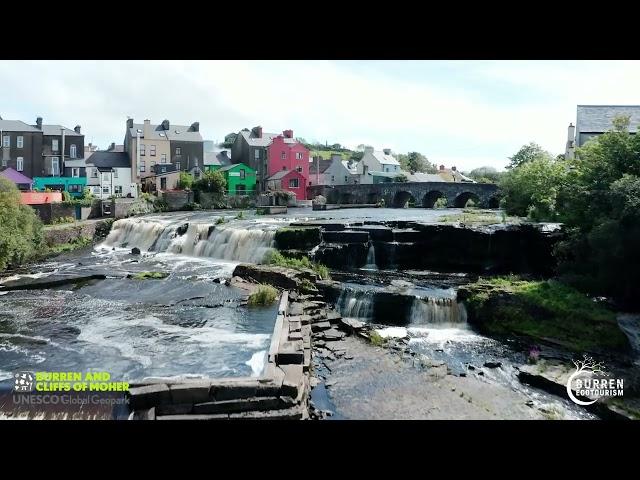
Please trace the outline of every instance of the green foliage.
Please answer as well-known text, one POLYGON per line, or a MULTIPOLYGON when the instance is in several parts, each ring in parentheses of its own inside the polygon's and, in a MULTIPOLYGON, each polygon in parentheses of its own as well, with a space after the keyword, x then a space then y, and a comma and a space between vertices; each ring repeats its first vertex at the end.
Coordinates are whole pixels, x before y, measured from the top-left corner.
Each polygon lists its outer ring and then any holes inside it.
POLYGON ((470 198, 466 203, 465 206, 465 208, 477 208, 476 202, 474 202, 474 200, 470 198))
POLYGON ((276 250, 270 250, 265 256, 262 263, 280 266, 297 270, 309 269, 315 272, 321 279, 326 280, 331 278, 327 267, 321 264, 311 261, 308 257, 304 256, 300 258, 290 258, 284 257, 281 253, 276 250))
POLYGON ((406 175, 402 174, 400 174, 394 178, 394 181, 397 182, 401 183, 408 182, 408 179, 406 175))
POLYGON ((76 221, 75 217, 65 216, 67 217, 59 217, 54 219, 51 223, 53 225, 72 223, 76 221))
POLYGON ((382 347, 386 345, 387 341, 387 340, 380 335, 376 330, 371 330, 369 333, 369 340, 371 344, 378 347, 382 347))
POLYGON ((182 208, 185 210, 189 211, 202 210, 202 206, 198 203, 196 202, 192 202, 187 204, 182 208))
POLYGON ((279 295, 278 290, 272 286, 267 284, 259 284, 256 290, 249 296, 248 301, 248 305, 252 306, 265 305, 269 305, 275 302, 279 295))
POLYGON ((168 211, 169 207, 169 206, 166 200, 162 198, 154 197, 152 196, 153 200, 152 201, 154 209, 154 211, 159 212, 164 212, 168 211))
POLYGON ((245 212, 241 211, 236 215, 235 219, 242 220, 240 219, 244 219, 244 213, 245 212))
POLYGON ((442 216, 438 221, 445 222, 458 222, 467 225, 488 225, 502 223, 508 223, 512 224, 519 223, 520 219, 517 217, 507 217, 503 211, 502 215, 498 215, 496 211, 490 210, 474 209, 464 209, 462 213, 442 216))
POLYGON ((203 192, 214 193, 226 193, 227 182, 222 173, 218 171, 208 171, 203 173, 200 179, 196 180, 192 185, 192 189, 203 192))
POLYGON ((444 197, 440 197, 435 201, 433 209, 434 208, 446 208, 448 203, 446 198, 444 197))
POLYGON ((542 157, 525 162, 505 173, 500 182, 501 189, 504 195, 502 203, 508 215, 527 216, 535 221, 554 220, 558 219, 558 198, 561 190, 568 182, 568 165, 564 162, 560 162, 550 158, 542 157))
POLYGON ((6 179, 0 177, 0 270, 4 270, 8 266, 18 265, 34 255, 42 247, 43 241, 42 224, 34 210, 29 206, 21 204, 21 195, 15 184, 6 179))
POLYGON ((425 156, 418 152, 410 152, 406 154, 397 154, 396 157, 398 161, 401 165, 402 169, 408 171, 412 174, 417 172, 428 173, 437 173, 437 167, 433 164, 431 164, 425 156))
POLYGON ((161 272, 143 271, 144 272, 139 272, 131 276, 133 277, 130 277, 137 280, 152 279, 162 279, 167 278, 169 274, 165 272, 161 272))
POLYGON ((616 350, 628 348, 628 339, 619 327, 614 313, 568 285, 555 281, 527 281, 511 276, 480 280, 474 284, 466 286, 465 290, 473 292, 464 299, 471 316, 482 319, 482 328, 489 333, 501 335, 506 334, 525 335, 543 342, 552 341, 574 351, 595 351, 601 349, 612 349, 616 350))
POLYGON ((537 144, 533 142, 529 143, 529 144, 522 146, 518 152, 511 157, 509 157, 510 162, 507 168, 509 169, 524 165, 526 163, 537 160, 553 160, 552 155, 537 144))
POLYGON ((68 202, 72 200, 72 198, 69 192, 65 191, 63 191, 62 194, 62 198, 63 202, 68 202))
POLYGON ((194 176, 189 173, 185 172, 180 172, 179 177, 177 184, 178 189, 181 189, 186 190, 191 189, 194 182, 194 178, 192 177, 194 176))
POLYGON ((504 174, 504 172, 498 172, 495 168, 488 166, 477 168, 465 175, 475 180, 480 183, 487 183, 498 184, 501 178, 504 174))
POLYGON ((227 134, 224 138, 224 142, 221 144, 223 148, 231 148, 235 142, 236 138, 238 134, 234 132, 227 134))
POLYGON ((49 257, 57 255, 68 252, 74 251, 92 244, 92 238, 88 237, 81 236, 76 238, 70 242, 61 244, 54 245, 47 247, 40 251, 35 255, 34 259, 40 259, 49 257))
POLYGON ((224 217, 220 217, 216 220, 215 225, 225 224, 223 223, 225 223, 225 219, 224 217))

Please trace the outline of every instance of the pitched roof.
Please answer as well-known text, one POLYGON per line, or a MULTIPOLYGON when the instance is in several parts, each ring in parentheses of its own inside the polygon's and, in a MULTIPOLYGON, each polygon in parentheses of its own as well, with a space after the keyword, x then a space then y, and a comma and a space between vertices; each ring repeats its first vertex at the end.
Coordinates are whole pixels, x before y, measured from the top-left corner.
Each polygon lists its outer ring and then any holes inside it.
POLYGON ((99 151, 95 151, 88 161, 88 162, 98 168, 131 168, 131 163, 128 154, 125 152, 99 151))
POLYGON ((4 131, 19 132, 37 132, 41 131, 26 123, 19 120, 0 120, 0 130, 4 131))
MULTIPOLYGON (((269 133, 263 132, 261 138, 253 137, 250 130, 243 130, 239 133, 245 138, 249 145, 254 146, 260 146, 265 147, 271 144, 274 138, 283 134, 279 133, 269 133)), ((298 143, 294 138, 284 138, 284 143, 293 144, 298 143)))
POLYGON ((347 160, 343 160, 342 163, 347 170, 352 174, 357 174, 357 167, 359 162, 353 162, 351 163, 351 167, 349 167, 349 161, 347 160))
POLYGON ((430 174, 419 172, 412 174, 408 174, 409 181, 414 182, 446 182, 443 178, 437 174, 430 174))
POLYGON ((231 164, 231 158, 228 154, 230 153, 226 150, 217 150, 212 151, 204 151, 204 157, 203 164, 206 165, 223 166, 231 164))
POLYGON ((81 159, 73 159, 65 160, 64 162, 64 166, 67 167, 86 167, 87 159, 88 158, 83 158, 81 159))
POLYGON ((399 167, 400 163, 391 155, 388 155, 383 152, 385 151, 373 151, 372 154, 378 161, 380 163, 383 165, 398 165, 399 167))
POLYGON ((640 105, 577 105, 577 111, 576 128, 577 132, 590 133, 600 133, 605 132, 613 127, 612 120, 617 115, 626 115, 631 116, 629 130, 633 131, 637 130, 640 125, 640 105))
POLYGON ((65 136, 81 136, 83 135, 76 132, 61 125, 56 125, 42 124, 42 131, 43 135, 48 135, 52 136, 61 135, 61 129, 65 128, 64 129, 65 136))
MULTIPOLYGON (((188 126, 169 124, 169 130, 164 130, 161 125, 157 125, 151 124, 151 138, 160 139, 168 139, 174 141, 185 141, 202 142, 203 140, 200 131, 194 131, 191 126, 188 126)), ((130 128, 130 133, 132 137, 136 137, 139 129, 140 137, 144 139, 144 124, 133 124, 133 128, 130 128)))
POLYGON ((16 184, 27 184, 29 185, 33 183, 32 179, 26 176, 10 167, 0 172, 0 176, 6 178, 16 184))
POLYGON ((319 162, 315 159, 309 163, 310 170, 309 171, 314 174, 318 173, 324 173, 333 163, 333 159, 321 159, 319 162))
POLYGON ((292 172, 295 172, 295 170, 284 170, 277 172, 268 178, 267 180, 279 180, 283 178, 287 175, 292 172))

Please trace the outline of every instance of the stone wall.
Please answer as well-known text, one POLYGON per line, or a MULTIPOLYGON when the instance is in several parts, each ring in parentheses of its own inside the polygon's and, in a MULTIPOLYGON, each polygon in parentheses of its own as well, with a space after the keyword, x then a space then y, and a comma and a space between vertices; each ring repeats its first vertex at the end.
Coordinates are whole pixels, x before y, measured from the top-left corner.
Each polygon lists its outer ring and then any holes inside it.
POLYGON ((162 197, 167 204, 169 211, 183 210, 186 205, 194 202, 194 193, 191 191, 166 191, 162 193, 162 197))
POLYGON ((154 212, 154 207, 152 202, 148 202, 144 198, 140 197, 141 198, 116 198, 111 200, 111 216, 116 219, 125 218, 134 215, 149 213, 154 212))
POLYGON ((93 220, 71 224, 51 227, 44 230, 44 237, 47 245, 51 246, 69 243, 79 238, 89 238, 96 240, 107 235, 110 229, 112 222, 111 218, 102 220, 93 220))
POLYGON ((48 204, 30 205, 34 209, 44 224, 49 224, 54 223, 56 219, 68 217, 76 218, 75 206, 64 205, 61 203, 46 203, 48 204))

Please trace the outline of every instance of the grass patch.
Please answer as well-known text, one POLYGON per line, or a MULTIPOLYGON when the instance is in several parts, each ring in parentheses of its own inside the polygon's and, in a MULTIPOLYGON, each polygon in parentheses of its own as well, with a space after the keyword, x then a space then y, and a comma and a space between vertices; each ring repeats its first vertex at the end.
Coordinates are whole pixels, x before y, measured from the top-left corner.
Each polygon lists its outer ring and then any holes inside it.
POLYGON ((620 330, 614 313, 573 288, 554 280, 542 281, 528 281, 512 276, 482 279, 474 284, 463 287, 463 296, 472 320, 488 333, 502 335, 514 334, 523 335, 542 341, 551 341, 573 351, 623 350, 629 347, 627 336, 620 330))
POLYGON ((265 255, 264 263, 267 264, 280 266, 290 268, 297 270, 309 269, 315 272, 322 280, 330 279, 329 271, 327 267, 321 264, 311 261, 308 257, 304 256, 301 258, 286 258, 279 251, 272 250, 265 255))
POLYGON ((495 211, 478 209, 465 208, 462 213, 442 216, 439 220, 440 222, 451 223, 476 224, 484 225, 505 223, 512 224, 518 224, 522 221, 520 217, 501 215, 495 211))
POLYGON ((377 331, 373 330, 372 329, 369 333, 369 340, 372 345, 376 346, 381 347, 385 346, 386 342, 386 339, 381 336, 377 331))
POLYGON ((225 223, 225 219, 224 217, 220 217, 216 220, 215 225, 225 224, 223 223, 225 223))
POLYGON ((60 254, 76 250, 87 246, 92 243, 92 238, 82 236, 77 238, 70 242, 51 246, 46 248, 41 254, 37 255, 37 258, 43 258, 60 254))
POLYGON ((138 280, 151 279, 162 279, 166 278, 169 274, 165 272, 159 272, 143 271, 145 272, 140 272, 133 275, 131 278, 138 280))
POLYGON ((264 284, 259 284, 256 290, 249 296, 248 301, 248 305, 252 306, 269 305, 275 302, 279 295, 279 293, 277 289, 270 285, 264 284))

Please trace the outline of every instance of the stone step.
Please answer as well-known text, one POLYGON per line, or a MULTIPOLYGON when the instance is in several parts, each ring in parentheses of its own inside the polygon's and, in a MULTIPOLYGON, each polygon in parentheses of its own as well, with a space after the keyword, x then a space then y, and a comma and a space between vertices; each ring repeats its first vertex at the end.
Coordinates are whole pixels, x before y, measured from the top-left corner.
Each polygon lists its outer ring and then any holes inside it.
POLYGON ((277 409, 285 406, 279 397, 264 397, 256 398, 239 399, 201 403, 193 405, 193 414, 226 414, 238 412, 277 409))

